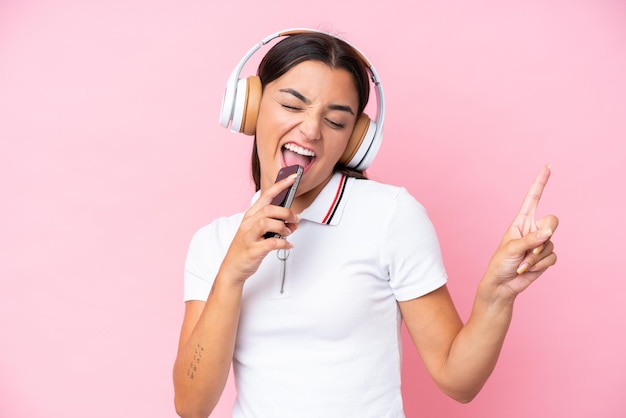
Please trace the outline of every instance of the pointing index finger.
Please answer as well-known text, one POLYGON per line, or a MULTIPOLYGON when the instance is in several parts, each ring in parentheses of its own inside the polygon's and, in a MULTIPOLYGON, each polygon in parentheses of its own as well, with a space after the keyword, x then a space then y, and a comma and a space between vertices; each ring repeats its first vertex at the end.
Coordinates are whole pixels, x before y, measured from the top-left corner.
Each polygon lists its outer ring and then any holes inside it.
POLYGON ((523 216, 529 216, 534 218, 535 212, 544 189, 550 176, 551 170, 551 166, 546 164, 537 175, 526 196, 522 204, 518 215, 523 216))

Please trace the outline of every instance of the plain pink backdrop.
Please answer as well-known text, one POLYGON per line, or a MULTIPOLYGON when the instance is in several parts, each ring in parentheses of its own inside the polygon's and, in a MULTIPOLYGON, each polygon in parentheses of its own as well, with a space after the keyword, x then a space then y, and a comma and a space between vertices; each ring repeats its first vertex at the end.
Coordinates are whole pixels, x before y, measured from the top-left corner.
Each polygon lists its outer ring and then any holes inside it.
MULTIPOLYGON (((626 417, 624 265, 623 245, 626 166, 626 4, 616 0, 556 1, 390 1, 369 5, 360 1, 317 0, 314 6, 285 1, 109 1, 105 2, 4 0, 0 5, 0 352, 0 417, 47 418, 174 417, 171 373, 182 315, 182 270, 188 243, 195 230, 218 216, 245 209, 252 189, 248 171, 250 139, 221 129, 217 122, 225 81, 233 66, 252 45, 270 33, 293 26, 317 27, 339 34, 363 49, 380 73, 388 102, 384 144, 369 173, 373 179, 406 186, 428 209, 439 234, 455 301, 462 316, 467 319, 476 285, 491 254, 540 166, 550 162, 555 170, 540 207, 540 214, 557 213, 562 223, 555 237, 560 262, 517 300, 515 317, 497 368, 479 396, 470 405, 460 405, 438 393, 409 343, 405 345, 404 388, 407 417, 570 417, 626 417)), ((231 381, 215 415, 226 418, 234 395, 231 381)))

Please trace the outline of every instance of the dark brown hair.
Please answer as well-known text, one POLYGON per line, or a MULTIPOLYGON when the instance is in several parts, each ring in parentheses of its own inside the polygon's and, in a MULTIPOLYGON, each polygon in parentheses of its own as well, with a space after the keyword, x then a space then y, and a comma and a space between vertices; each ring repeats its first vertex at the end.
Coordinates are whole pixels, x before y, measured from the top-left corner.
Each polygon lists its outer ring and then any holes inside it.
MULTIPOLYGON (((358 52, 347 43, 329 34, 313 32, 305 32, 288 36, 272 47, 264 57, 259 65, 257 72, 263 87, 269 83, 279 78, 295 66, 306 61, 317 61, 325 64, 334 69, 344 69, 352 75, 358 95, 359 105, 357 111, 357 119, 363 112, 368 102, 370 91, 369 73, 366 65, 358 52)), ((255 136, 252 152, 251 161, 252 175, 257 192, 260 188, 260 162, 258 156, 255 136)), ((338 162, 334 169, 348 176, 363 179, 367 178, 365 172, 352 169, 338 162)))

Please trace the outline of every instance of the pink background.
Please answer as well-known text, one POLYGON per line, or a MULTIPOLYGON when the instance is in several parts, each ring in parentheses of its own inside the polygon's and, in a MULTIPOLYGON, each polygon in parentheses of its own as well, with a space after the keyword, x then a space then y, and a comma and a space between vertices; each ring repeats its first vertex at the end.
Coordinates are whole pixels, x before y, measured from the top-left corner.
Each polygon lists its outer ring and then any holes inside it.
MULTIPOLYGON (((540 207, 540 214, 557 213, 562 223, 555 237, 560 262, 518 300, 515 317, 496 371, 474 403, 462 406, 440 394, 426 375, 411 345, 405 347, 404 387, 407 417, 626 417, 625 292, 623 243, 626 117, 626 5, 619 0, 553 1, 388 1, 370 5, 360 1, 316 0, 313 6, 290 1, 188 1, 136 0, 91 2, 63 0, 53 2, 5 0, 0 3, 0 189, 2 193, 0 243, 0 417, 174 417, 171 372, 182 314, 182 270, 188 243, 196 229, 218 216, 245 209, 252 189, 248 173, 249 138, 228 133, 217 124, 224 83, 233 66, 252 45, 270 33, 292 26, 319 27, 342 35, 365 51, 381 75, 388 105, 385 142, 369 174, 374 179, 406 186, 428 209, 439 234, 450 277, 450 287, 461 315, 466 319, 483 269, 535 174, 545 162, 553 164, 553 176, 540 207)), ((234 395, 230 383, 215 415, 226 418, 234 395)))

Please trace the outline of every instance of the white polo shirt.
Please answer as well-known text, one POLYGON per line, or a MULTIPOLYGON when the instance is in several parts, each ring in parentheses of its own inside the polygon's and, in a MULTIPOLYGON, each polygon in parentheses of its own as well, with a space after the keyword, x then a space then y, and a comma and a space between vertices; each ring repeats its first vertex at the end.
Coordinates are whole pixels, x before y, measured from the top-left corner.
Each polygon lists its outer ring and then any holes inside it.
MULTIPOLYGON (((349 178, 336 173, 310 207, 302 212, 299 228, 288 238, 294 245, 285 263, 285 283, 281 294, 282 262, 274 251, 265 258, 257 272, 247 280, 244 289, 241 314, 233 362, 237 393, 232 417, 277 418, 333 418, 397 418, 404 417, 400 387, 401 365, 401 317, 397 302, 417 298, 442 286, 447 280, 436 234, 424 208, 405 189, 372 181, 349 178)), ((218 219, 198 231, 192 239, 185 266, 184 300, 206 300, 219 266, 244 215, 237 215, 218 219)))

